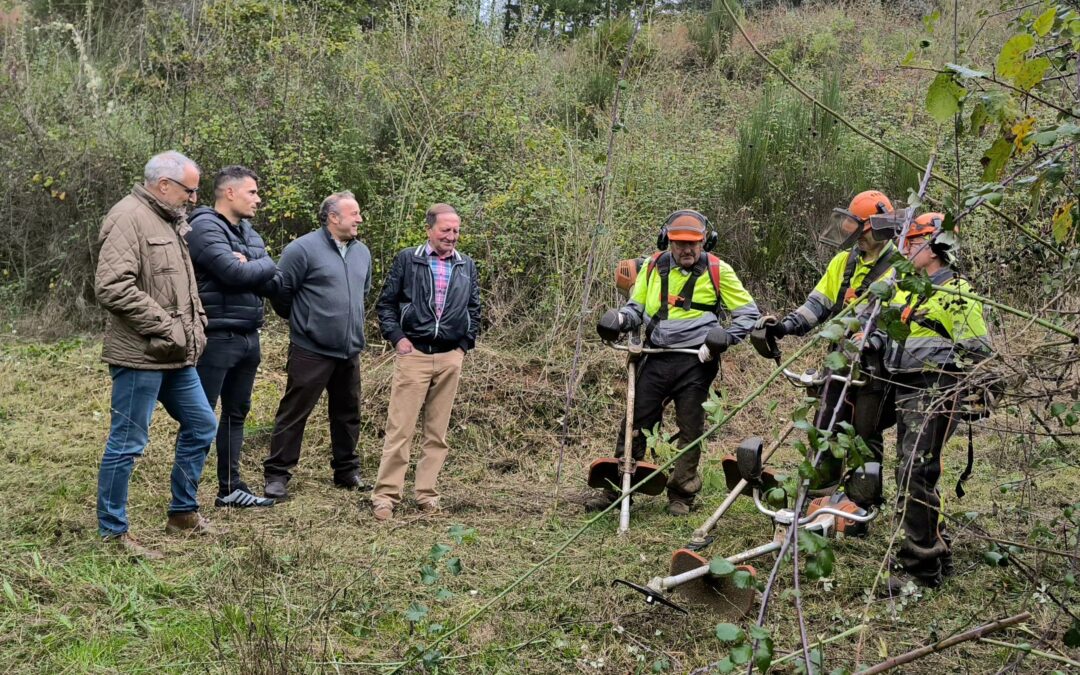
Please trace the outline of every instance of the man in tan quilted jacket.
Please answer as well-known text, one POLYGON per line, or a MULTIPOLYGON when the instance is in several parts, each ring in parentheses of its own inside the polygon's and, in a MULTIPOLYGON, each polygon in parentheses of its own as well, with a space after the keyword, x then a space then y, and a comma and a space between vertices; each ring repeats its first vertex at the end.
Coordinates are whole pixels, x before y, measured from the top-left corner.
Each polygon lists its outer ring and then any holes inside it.
POLYGON ((106 542, 114 542, 134 556, 158 560, 162 554, 139 543, 128 531, 126 508, 129 482, 136 457, 141 456, 148 442, 148 429, 157 401, 180 423, 171 478, 172 499, 168 509, 167 533, 213 532, 208 522, 199 515, 196 493, 207 454, 216 432, 216 421, 194 367, 206 343, 204 331, 206 321, 184 235, 188 230, 186 209, 196 201, 200 172, 194 161, 171 150, 152 157, 146 165, 143 181, 107 213, 100 231, 95 290, 98 301, 111 315, 104 341, 103 360, 108 363, 112 381, 111 428, 99 470, 97 511, 100 534, 106 542))

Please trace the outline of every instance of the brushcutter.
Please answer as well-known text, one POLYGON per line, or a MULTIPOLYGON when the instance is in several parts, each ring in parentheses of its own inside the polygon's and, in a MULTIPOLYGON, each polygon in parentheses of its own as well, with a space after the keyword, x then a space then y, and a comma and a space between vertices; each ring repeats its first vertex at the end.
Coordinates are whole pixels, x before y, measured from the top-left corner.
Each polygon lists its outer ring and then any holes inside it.
MULTIPOLYGON (((792 527, 828 536, 836 532, 859 533, 878 515, 877 507, 881 498, 881 462, 868 462, 851 473, 845 481, 843 494, 821 495, 812 500, 802 516, 792 508, 770 509, 761 501, 761 494, 777 486, 777 478, 764 468, 764 463, 792 430, 790 424, 767 450, 761 438, 749 437, 739 445, 733 458, 725 458, 724 468, 730 491, 724 502, 695 534, 693 544, 699 550, 710 543, 707 533, 736 499, 749 489, 759 512, 774 520, 774 535, 772 541, 725 558, 752 579, 757 573, 747 562, 780 550, 792 527)), ((707 607, 722 617, 737 620, 749 612, 756 596, 753 583, 745 579, 738 583, 734 574, 717 574, 708 560, 689 546, 673 552, 667 577, 654 577, 645 587, 619 578, 611 585, 622 584, 644 595, 648 604, 659 603, 686 613, 685 609, 667 597, 677 589, 690 602, 707 607)), ((853 366, 844 374, 827 371, 819 375, 814 369, 799 374, 784 368, 784 377, 795 386, 809 389, 822 401, 830 387, 840 385, 839 400, 843 400, 850 387, 864 387, 869 379, 857 379, 858 368, 853 366)), ((831 419, 825 421, 826 407, 822 405, 814 423, 818 428, 831 431, 836 425, 839 406, 834 407, 831 419)), ((879 301, 870 311, 867 326, 871 328, 881 307, 879 301)), ((780 360, 779 352, 774 343, 763 356, 780 360)))
POLYGON ((751 486, 753 500, 758 511, 774 522, 774 535, 771 541, 724 558, 729 563, 749 575, 741 583, 728 567, 727 573, 717 573, 717 566, 696 552, 683 548, 673 553, 668 576, 652 578, 645 587, 619 578, 611 585, 622 584, 642 594, 649 605, 659 603, 685 613, 686 609, 670 599, 669 595, 677 589, 687 601, 711 610, 721 618, 734 621, 745 617, 751 610, 757 594, 751 579, 756 577, 756 568, 745 563, 780 550, 792 527, 828 537, 837 532, 848 532, 854 527, 863 527, 877 517, 881 480, 881 464, 876 462, 867 463, 852 473, 845 482, 845 498, 839 494, 815 498, 809 505, 805 516, 798 516, 791 508, 771 509, 762 502, 761 494, 769 485, 762 477, 763 447, 745 443, 738 448, 737 460, 741 478, 751 486))
MULTIPOLYGON (((623 495, 628 493, 632 485, 641 484, 637 491, 645 495, 655 496, 663 493, 667 484, 667 477, 656 464, 635 460, 632 451, 636 376, 637 363, 642 355, 661 353, 677 353, 698 354, 696 349, 671 349, 644 346, 636 335, 631 335, 626 345, 605 340, 605 344, 616 350, 627 352, 627 401, 624 434, 624 444, 622 458, 605 457, 594 460, 589 467, 587 483, 590 488, 609 489, 618 485, 623 495)), ((620 504, 619 534, 624 534, 629 531, 630 508, 631 498, 627 497, 620 504)))

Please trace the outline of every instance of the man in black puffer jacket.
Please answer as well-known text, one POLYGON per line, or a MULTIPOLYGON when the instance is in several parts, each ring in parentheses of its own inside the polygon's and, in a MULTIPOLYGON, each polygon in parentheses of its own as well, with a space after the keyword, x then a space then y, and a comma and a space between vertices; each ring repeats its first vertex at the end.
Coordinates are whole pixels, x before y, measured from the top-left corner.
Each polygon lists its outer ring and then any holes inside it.
POLYGON ((187 240, 196 274, 199 294, 208 318, 206 348, 197 365, 198 374, 211 407, 221 398, 221 411, 216 441, 217 453, 218 494, 215 504, 220 507, 272 506, 275 500, 255 496, 239 476, 244 423, 251 406, 251 395, 261 355, 259 334, 264 318, 263 296, 272 292, 277 266, 267 254, 263 240, 249 222, 261 201, 258 192, 258 175, 244 166, 228 166, 218 171, 214 181, 215 207, 198 207, 189 218, 191 228, 187 240))

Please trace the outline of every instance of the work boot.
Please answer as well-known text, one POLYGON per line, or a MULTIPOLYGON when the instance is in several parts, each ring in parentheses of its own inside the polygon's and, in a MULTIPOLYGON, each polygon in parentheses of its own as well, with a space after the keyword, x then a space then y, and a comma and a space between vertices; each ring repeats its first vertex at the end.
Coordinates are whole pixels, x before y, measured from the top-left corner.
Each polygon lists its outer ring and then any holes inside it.
POLYGON ((384 522, 392 519, 393 515, 393 507, 387 504, 378 504, 373 506, 373 515, 376 521, 384 522))
POLYGON ((676 517, 687 516, 690 512, 690 505, 682 501, 671 500, 668 504, 667 509, 668 514, 676 517))
POLYGON ((584 503, 584 509, 586 513, 593 513, 602 511, 608 508, 618 497, 606 492, 600 492, 589 498, 584 503))
POLYGON ((940 574, 933 577, 925 577, 916 575, 904 569, 895 561, 890 561, 890 576, 881 583, 878 587, 877 593, 880 598, 900 597, 908 593, 910 583, 923 588, 938 588, 942 582, 940 574))
POLYGON ((436 499, 416 503, 419 511, 425 514, 436 514, 440 512, 440 509, 437 497, 436 499))
POLYGON ((336 487, 347 490, 354 491, 364 491, 371 490, 373 486, 363 481, 358 473, 349 475, 339 479, 335 478, 334 483, 336 487))
POLYGON ((213 527, 209 521, 201 516, 196 510, 191 512, 177 513, 169 515, 165 530, 167 534, 179 534, 183 533, 192 534, 202 534, 215 535, 219 533, 217 529, 213 527))
POLYGON ((142 544, 134 537, 125 531, 123 534, 108 536, 103 538, 103 542, 119 547, 123 552, 132 557, 150 561, 158 561, 164 559, 165 555, 142 544))
POLYGON ((268 480, 264 490, 265 497, 278 501, 287 499, 289 495, 284 481, 278 480, 268 480))

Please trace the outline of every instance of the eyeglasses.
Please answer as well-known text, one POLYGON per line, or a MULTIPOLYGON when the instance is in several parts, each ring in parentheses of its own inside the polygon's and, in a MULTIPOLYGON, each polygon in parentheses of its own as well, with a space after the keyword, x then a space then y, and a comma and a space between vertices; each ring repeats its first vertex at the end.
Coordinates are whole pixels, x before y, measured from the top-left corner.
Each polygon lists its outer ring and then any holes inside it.
POLYGON ((199 187, 191 188, 187 187, 186 185, 179 181, 168 177, 164 177, 165 179, 170 181, 180 186, 185 192, 189 196, 193 196, 198 193, 199 187))

